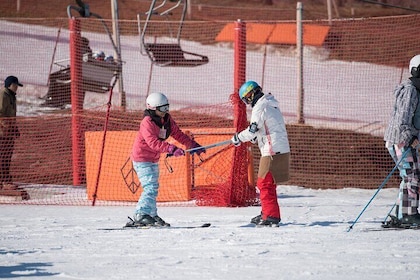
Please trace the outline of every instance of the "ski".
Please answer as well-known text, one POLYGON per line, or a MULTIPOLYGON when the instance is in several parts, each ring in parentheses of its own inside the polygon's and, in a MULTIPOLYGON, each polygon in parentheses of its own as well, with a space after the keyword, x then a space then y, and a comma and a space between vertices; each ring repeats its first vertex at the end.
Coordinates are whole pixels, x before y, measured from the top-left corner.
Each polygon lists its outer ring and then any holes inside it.
POLYGON ((392 224, 392 225, 384 223, 384 224, 381 225, 381 229, 386 230, 397 230, 414 229, 420 229, 420 225, 416 224, 402 224, 392 224))
POLYGON ((384 227, 368 228, 363 229, 363 231, 394 231, 411 230, 420 230, 420 226, 416 225, 408 225, 404 227, 384 227))
POLYGON ((275 225, 274 224, 270 226, 266 225, 257 225, 253 223, 248 223, 250 224, 247 224, 239 226, 241 228, 270 228, 270 227, 274 228, 278 228, 280 226, 279 224, 275 225))
POLYGON ((115 228, 102 228, 97 230, 100 230, 110 231, 117 230, 127 230, 146 229, 159 229, 157 230, 164 229, 188 229, 207 228, 211 226, 211 224, 209 223, 205 223, 201 225, 191 226, 156 226, 148 225, 140 226, 142 225, 136 226, 126 226, 115 228))

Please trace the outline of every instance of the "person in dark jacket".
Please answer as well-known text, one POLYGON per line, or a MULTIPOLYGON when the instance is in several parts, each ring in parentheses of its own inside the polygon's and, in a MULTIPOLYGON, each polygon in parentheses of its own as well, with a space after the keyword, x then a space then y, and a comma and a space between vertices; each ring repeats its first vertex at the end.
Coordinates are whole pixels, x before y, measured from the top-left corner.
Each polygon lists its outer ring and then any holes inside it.
POLYGON ((0 92, 0 175, 1 189, 6 190, 16 190, 18 187, 14 185, 10 171, 11 160, 14 148, 15 139, 21 136, 16 121, 16 113, 17 109, 16 100, 16 93, 18 88, 23 86, 18 80, 18 78, 14 76, 8 76, 4 82, 4 87, 0 92))

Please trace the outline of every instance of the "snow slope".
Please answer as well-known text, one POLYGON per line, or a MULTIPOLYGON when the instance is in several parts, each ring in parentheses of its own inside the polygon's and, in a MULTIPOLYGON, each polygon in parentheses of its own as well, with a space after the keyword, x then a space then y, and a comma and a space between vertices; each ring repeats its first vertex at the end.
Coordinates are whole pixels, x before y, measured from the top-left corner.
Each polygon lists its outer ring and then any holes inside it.
POLYGON ((174 226, 199 225, 205 222, 213 223, 210 228, 190 229, 161 229, 106 231, 101 228, 117 228, 123 225, 134 210, 134 206, 97 206, 93 207, 51 206, 18 206, 0 205, 1 220, 0 235, 0 278, 37 279, 320 279, 418 279, 420 271, 420 257, 419 232, 414 230, 394 231, 365 231, 370 228, 379 228, 381 222, 391 208, 397 193, 397 189, 383 189, 350 232, 348 228, 372 196, 375 190, 346 189, 340 190, 314 190, 291 186, 278 187, 283 222, 279 228, 255 228, 241 227, 260 211, 260 207, 232 208, 200 207, 159 207, 159 215, 174 226))

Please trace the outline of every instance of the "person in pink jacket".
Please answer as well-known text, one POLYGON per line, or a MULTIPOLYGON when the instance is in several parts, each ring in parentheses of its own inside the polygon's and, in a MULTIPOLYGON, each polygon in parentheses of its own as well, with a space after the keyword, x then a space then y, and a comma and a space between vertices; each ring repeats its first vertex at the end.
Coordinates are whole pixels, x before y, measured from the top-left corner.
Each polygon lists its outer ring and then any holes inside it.
POLYGON ((262 210, 261 214, 251 219, 251 222, 259 226, 278 226, 281 218, 276 189, 277 183, 289 181, 289 160, 290 150, 287 132, 283 116, 280 110, 279 102, 270 93, 264 94, 260 86, 254 81, 247 81, 241 87, 239 91, 240 99, 246 104, 252 106, 252 111, 250 121, 250 126, 232 137, 232 142, 235 146, 239 146, 243 142, 257 142, 261 153, 258 173, 257 186, 260 192, 260 197, 262 210))
MULTIPOLYGON (((170 136, 180 143, 188 147, 188 149, 202 147, 182 131, 178 126, 169 113, 169 103, 167 97, 161 93, 151 93, 146 100, 146 109, 133 145, 131 156, 134 168, 137 174, 143 190, 135 209, 134 219, 127 224, 127 226, 171 226, 158 216, 156 202, 159 186, 159 171, 158 162, 161 154, 166 153, 177 157, 185 155, 185 151, 181 148, 167 142, 166 141, 170 136)), ((191 154, 195 153, 199 155, 205 152, 205 148, 192 151, 191 154)))

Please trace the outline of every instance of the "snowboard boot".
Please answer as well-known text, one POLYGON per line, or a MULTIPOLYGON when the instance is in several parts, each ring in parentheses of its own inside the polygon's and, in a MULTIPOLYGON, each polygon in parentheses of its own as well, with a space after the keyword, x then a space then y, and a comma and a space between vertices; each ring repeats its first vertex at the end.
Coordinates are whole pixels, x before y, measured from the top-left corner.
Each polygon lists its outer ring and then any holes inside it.
POLYGON ((251 223, 256 225, 261 221, 262 217, 262 212, 261 214, 252 218, 250 222, 251 223))
POLYGON ((140 214, 136 214, 134 218, 134 221, 133 225, 136 226, 155 226, 156 224, 156 220, 152 217, 151 216, 146 214, 142 215, 140 214))
POLYGON ((279 227, 279 224, 281 220, 280 218, 267 217, 264 221, 264 219, 262 219, 256 224, 258 227, 279 227))
POLYGON ((420 225, 420 214, 418 213, 417 213, 413 215, 403 215, 403 219, 402 217, 401 222, 402 224, 413 225, 420 225))
POLYGON ((165 222, 163 219, 156 215, 156 216, 153 217, 154 221, 155 219, 155 224, 158 226, 166 227, 170 227, 170 224, 165 222))

